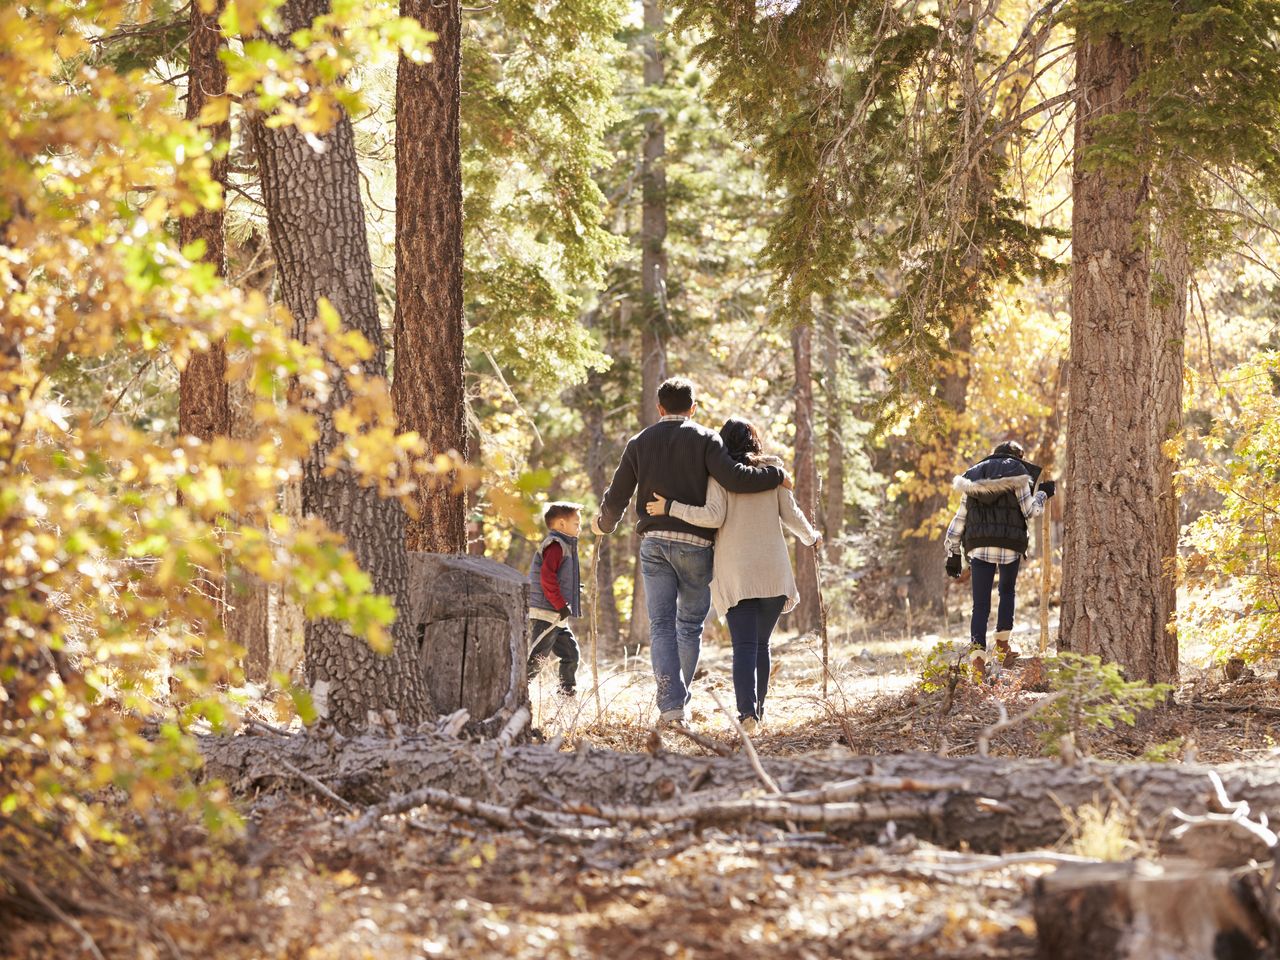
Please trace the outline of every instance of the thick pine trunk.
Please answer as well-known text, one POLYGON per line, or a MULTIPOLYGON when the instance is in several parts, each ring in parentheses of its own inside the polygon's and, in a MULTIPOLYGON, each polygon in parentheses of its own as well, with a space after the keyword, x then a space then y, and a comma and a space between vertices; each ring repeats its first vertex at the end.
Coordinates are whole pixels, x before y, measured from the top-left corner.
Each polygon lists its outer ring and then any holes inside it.
MULTIPOLYGON (((461 73, 461 6, 459 0, 401 0, 401 15, 415 19, 438 35, 429 63, 416 63, 402 56, 399 63, 396 92, 396 294, 393 401, 401 429, 416 431, 424 440, 429 458, 450 451, 466 454, 466 404, 463 378, 464 358, 462 199, 459 116, 461 73)), ((466 548, 466 495, 445 484, 424 483, 416 496, 421 514, 407 523, 407 545, 412 551, 463 552, 466 548)))
MULTIPOLYGON (((306 341, 321 296, 329 299, 347 327, 360 332, 374 348, 374 355, 362 365, 367 377, 385 376, 386 354, 378 313, 359 187, 359 175, 350 120, 344 117, 322 139, 323 150, 315 150, 294 127, 271 129, 259 115, 251 123, 282 298, 294 316, 295 336, 306 341)), ((351 635, 335 620, 317 620, 306 624, 305 671, 317 708, 341 730, 363 727, 369 710, 395 711, 399 720, 412 726, 433 713, 408 618, 401 616, 390 631, 395 645, 390 655, 377 655, 364 640, 351 635)), ((333 412, 348 402, 350 390, 340 379, 316 412, 318 439, 303 465, 302 514, 321 518, 329 528, 343 535, 358 564, 372 577, 374 591, 390 597, 398 611, 408 611, 408 559, 404 544, 404 512, 397 500, 385 499, 344 470, 327 476, 325 463, 340 439, 333 412)), ((286 34, 304 27, 329 9, 328 0, 289 0, 279 10, 286 34)))
MULTIPOLYGON (((641 293, 641 354, 642 394, 640 424, 642 429, 657 421, 656 389, 667 376, 667 360, 665 339, 667 259, 665 244, 668 226, 665 163, 665 120, 659 111, 650 110, 645 123, 642 152, 641 293)), ((644 87, 659 88, 665 84, 665 69, 659 36, 665 28, 664 0, 643 0, 644 87)), ((636 540, 634 591, 629 643, 638 647, 649 643, 649 625, 636 540)))
POLYGON ((1164 479, 1168 466, 1159 445, 1167 434, 1166 414, 1174 339, 1180 356, 1182 332, 1163 329, 1178 311, 1152 310, 1148 220, 1145 209, 1150 181, 1144 169, 1091 166, 1082 161, 1112 114, 1135 107, 1130 90, 1140 72, 1139 51, 1114 36, 1076 39, 1077 107, 1073 209, 1072 318, 1060 647, 1122 664, 1131 680, 1168 681, 1177 677, 1177 643, 1165 628, 1170 603, 1164 565, 1173 553, 1161 540, 1164 479))
MULTIPOLYGON (((791 331, 795 377, 794 409, 795 445, 794 449, 795 495, 799 507, 811 521, 817 523, 817 476, 813 422, 814 405, 812 371, 812 327, 800 324, 791 331)), ((818 588, 814 549, 797 541, 795 547, 797 588, 800 596, 799 603, 789 618, 790 627, 802 633, 818 630, 820 623, 818 588)))

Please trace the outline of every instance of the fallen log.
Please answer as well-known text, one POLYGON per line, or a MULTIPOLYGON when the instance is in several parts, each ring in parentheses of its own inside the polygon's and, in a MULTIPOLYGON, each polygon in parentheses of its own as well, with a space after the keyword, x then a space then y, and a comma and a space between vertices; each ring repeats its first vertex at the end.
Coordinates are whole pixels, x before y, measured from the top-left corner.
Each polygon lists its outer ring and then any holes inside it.
MULTIPOLYGON (((761 793, 759 778, 745 757, 631 754, 598 749, 585 744, 569 753, 547 745, 499 746, 425 734, 385 737, 236 736, 201 740, 208 773, 242 792, 295 782, 299 777, 280 762, 318 779, 346 801, 368 807, 426 787, 505 806, 525 801, 556 809, 626 805, 653 806, 680 800, 731 800, 761 793)), ((797 802, 844 802, 854 795, 830 788, 833 783, 879 777, 921 781, 967 781, 968 786, 939 792, 930 817, 907 825, 920 837, 945 846, 964 844, 977 851, 996 852, 1054 845, 1069 831, 1063 812, 1088 804, 1123 802, 1164 852, 1192 854, 1170 835, 1174 807, 1190 815, 1219 812, 1208 771, 1217 770, 1229 796, 1276 820, 1280 807, 1280 769, 1274 764, 1249 765, 1117 764, 1085 760, 1069 767, 1055 761, 903 754, 865 757, 833 752, 796 758, 761 757, 760 762, 783 792, 812 791, 797 802)), ((885 803, 900 800, 892 793, 882 793, 885 803)))

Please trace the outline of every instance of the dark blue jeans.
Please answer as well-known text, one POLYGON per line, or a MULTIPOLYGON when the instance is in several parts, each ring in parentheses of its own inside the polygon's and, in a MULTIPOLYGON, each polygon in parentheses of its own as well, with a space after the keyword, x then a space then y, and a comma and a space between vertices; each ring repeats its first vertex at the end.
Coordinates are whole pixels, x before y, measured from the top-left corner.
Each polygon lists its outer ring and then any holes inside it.
POLYGON ((704 546, 672 541, 654 537, 644 537, 641 542, 640 559, 650 626, 651 660, 657 688, 657 700, 660 713, 683 709, 690 701, 689 687, 698 664, 704 622, 711 605, 710 588, 713 571, 713 549, 710 541, 704 546))
POLYGON ((767 691, 771 664, 770 637, 786 603, 786 596, 744 599, 727 611, 726 618, 732 639, 733 659, 732 673, 739 719, 752 717, 758 720, 763 718, 763 706, 767 691))
POLYGON ((1021 557, 1009 563, 997 564, 977 559, 970 559, 972 592, 971 645, 986 650, 986 634, 990 613, 992 585, 999 571, 999 599, 996 624, 997 631, 1011 630, 1013 626, 1015 603, 1015 588, 1021 557))

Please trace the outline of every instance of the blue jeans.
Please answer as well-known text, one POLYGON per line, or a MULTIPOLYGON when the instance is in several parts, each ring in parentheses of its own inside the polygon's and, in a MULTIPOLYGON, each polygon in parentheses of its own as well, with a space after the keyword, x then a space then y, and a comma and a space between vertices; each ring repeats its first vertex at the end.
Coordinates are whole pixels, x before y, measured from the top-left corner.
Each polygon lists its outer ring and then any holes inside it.
POLYGON ((763 705, 767 691, 771 664, 770 645, 771 634, 786 603, 787 596, 744 599, 726 612, 726 619, 731 634, 733 653, 732 673, 739 720, 751 717, 759 720, 763 718, 763 705))
POLYGON ((972 592, 971 645, 986 650, 986 633, 990 612, 992 587, 999 570, 999 599, 996 631, 1011 630, 1013 626, 1015 603, 1015 588, 1021 557, 1009 563, 997 564, 977 559, 970 559, 972 592))
POLYGON ((713 567, 713 545, 701 546, 646 536, 641 542, 640 559, 650 625, 651 660, 657 688, 657 699, 660 712, 682 709, 690 700, 689 686, 698 663, 704 622, 710 607, 710 585, 713 567))

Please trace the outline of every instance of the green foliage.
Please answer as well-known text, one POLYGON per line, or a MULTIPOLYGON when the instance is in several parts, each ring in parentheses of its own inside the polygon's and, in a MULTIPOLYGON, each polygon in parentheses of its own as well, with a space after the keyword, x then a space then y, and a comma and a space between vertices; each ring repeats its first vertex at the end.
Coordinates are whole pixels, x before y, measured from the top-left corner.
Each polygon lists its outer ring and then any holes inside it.
POLYGON ((606 200, 592 175, 609 160, 603 149, 604 130, 615 118, 614 93, 618 77, 611 64, 619 49, 615 38, 625 6, 618 0, 563 0, 550 4, 523 1, 498 4, 480 16, 469 16, 463 51, 462 145, 464 170, 466 235, 465 287, 469 325, 468 343, 481 359, 487 350, 515 381, 543 390, 581 381, 587 369, 607 363, 579 321, 585 300, 600 288, 606 270, 623 249, 623 241, 605 229, 603 209, 606 200))
POLYGON ((946 641, 941 641, 933 646, 922 658, 918 666, 921 690, 931 693, 945 689, 956 670, 963 667, 965 651, 963 647, 946 641))
POLYGON ((1184 541, 1189 549, 1183 565, 1186 586, 1203 592, 1179 614, 1180 630, 1207 638, 1220 656, 1236 655, 1252 661, 1280 655, 1280 352, 1264 350, 1223 378, 1222 392, 1231 397, 1234 416, 1217 421, 1204 441, 1206 455, 1185 465, 1180 475, 1188 489, 1212 492, 1220 499, 1220 505, 1203 513, 1185 530, 1184 541), (1220 449, 1227 452, 1221 463, 1212 455, 1220 449))
POLYGON ((1098 656, 1065 652, 1046 661, 1051 696, 1057 695, 1055 701, 1040 713, 1047 723, 1040 737, 1046 753, 1053 755, 1059 752, 1061 738, 1070 734, 1079 745, 1088 732, 1101 727, 1113 729, 1117 721, 1133 726, 1137 710, 1150 709, 1165 699, 1174 690, 1170 684, 1149 685, 1139 681, 1125 681, 1119 665, 1112 663, 1103 664, 1098 656))
POLYGON ((1034 223, 1005 183, 1011 172, 999 143, 1009 134, 976 98, 976 90, 994 71, 982 66, 969 21, 942 18, 935 12, 913 12, 868 1, 805 3, 773 16, 758 16, 755 3, 686 3, 678 24, 706 36, 696 49, 699 57, 717 72, 711 92, 762 157, 770 186, 782 194, 781 209, 771 224, 766 260, 775 272, 775 293, 784 312, 798 321, 809 315, 811 298, 850 288, 871 294, 889 279, 896 298, 877 322, 879 342, 893 356, 891 398, 935 402, 933 388, 943 375, 953 325, 983 315, 998 283, 1052 270, 1040 247, 1057 233, 1034 223))
POLYGON ((1153 763, 1162 763, 1171 762, 1178 759, 1182 754, 1184 746, 1184 737, 1179 736, 1169 740, 1149 746, 1143 753, 1143 761, 1153 763))

